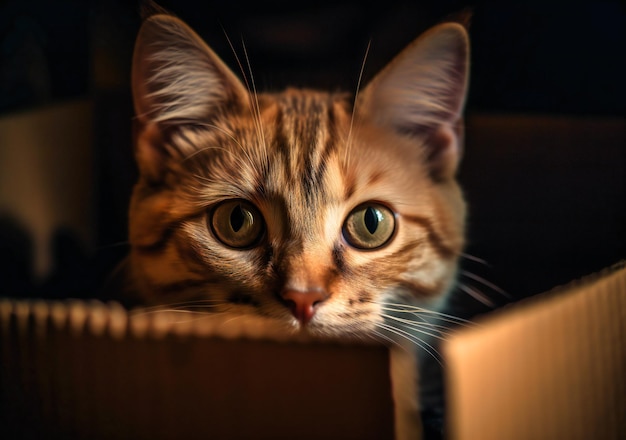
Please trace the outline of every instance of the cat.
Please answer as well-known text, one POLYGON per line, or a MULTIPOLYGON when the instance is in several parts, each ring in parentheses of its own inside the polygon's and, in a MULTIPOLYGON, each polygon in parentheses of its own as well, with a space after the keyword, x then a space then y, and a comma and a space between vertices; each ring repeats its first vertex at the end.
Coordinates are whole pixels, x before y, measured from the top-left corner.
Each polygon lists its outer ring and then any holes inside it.
POLYGON ((130 254, 125 266, 128 292, 140 303, 170 308, 263 317, 281 324, 288 331, 317 335, 408 339, 421 346, 418 334, 428 314, 442 309, 456 282, 459 258, 464 247, 466 207, 456 174, 463 148, 463 110, 468 84, 469 42, 465 28, 457 23, 443 23, 427 31, 405 49, 355 95, 291 88, 279 93, 257 93, 255 84, 244 73, 242 82, 190 27, 173 15, 159 14, 146 18, 137 36, 132 67, 132 89, 136 120, 135 156, 140 175, 132 194, 129 212, 130 254))

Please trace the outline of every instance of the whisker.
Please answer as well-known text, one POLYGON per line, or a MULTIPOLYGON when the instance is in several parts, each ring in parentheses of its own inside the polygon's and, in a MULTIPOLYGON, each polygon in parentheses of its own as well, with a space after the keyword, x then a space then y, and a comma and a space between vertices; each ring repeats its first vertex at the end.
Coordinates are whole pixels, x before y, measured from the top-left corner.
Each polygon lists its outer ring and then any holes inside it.
POLYGON ((391 338, 383 333, 376 330, 372 330, 372 332, 375 336, 385 340, 390 343, 396 346, 405 350, 407 348, 403 346, 396 341, 391 338))
POLYGON ((142 316, 158 314, 163 313, 173 313, 190 314, 195 314, 204 315, 208 314, 205 312, 191 311, 193 310, 178 309, 162 308, 160 309, 150 310, 141 312, 131 313, 130 316, 142 316))
POLYGON ((159 310, 151 312, 152 313, 161 313, 159 312, 170 313, 188 314, 197 315, 206 315, 206 313, 202 312, 189 310, 181 309, 161 309, 163 310, 159 310))
MULTIPOLYGON (((447 324, 437 324, 429 320, 418 312, 404 312, 408 313, 414 317, 419 319, 419 322, 411 318, 402 318, 398 316, 383 314, 386 316, 409 323, 416 328, 423 328, 435 330, 441 333, 449 330, 453 328, 448 324, 454 324, 468 327, 475 325, 473 322, 458 322, 457 320, 439 319, 438 322, 442 321, 449 323, 447 324)), ((398 312, 398 310, 391 308, 382 307, 381 309, 387 311, 398 312)))
POLYGON ((225 324, 226 324, 238 319, 244 318, 246 316, 242 314, 243 315, 240 315, 234 316, 227 320, 222 323, 225 324))
POLYGON ((464 292, 466 293, 477 301, 492 309, 496 309, 496 305, 489 297, 479 290, 473 289, 469 286, 465 284, 459 283, 458 287, 464 292))
POLYGON ((130 314, 129 316, 134 317, 142 317, 150 315, 154 315, 166 312, 174 312, 174 310, 166 309, 161 309, 157 310, 154 310, 142 312, 138 312, 130 314))
POLYGON ((223 32, 236 60, 240 70, 249 95, 253 95, 256 105, 256 110, 250 101, 248 102, 251 115, 255 123, 255 127, 259 140, 263 146, 265 155, 265 162, 268 162, 268 153, 261 121, 261 116, 256 87, 246 47, 242 37, 242 45, 246 59, 250 78, 250 82, 243 65, 228 35, 223 27, 222 28, 223 32), (250 83, 252 83, 252 88, 250 84, 250 83))
POLYGON ((344 162, 347 163, 350 153, 352 141, 352 137, 354 122, 356 111, 356 106, 358 97, 360 92, 362 79, 365 67, 366 62, 369 52, 371 44, 371 39, 368 42, 359 74, 357 84, 353 105, 348 134, 346 143, 346 147, 344 157, 344 162))
POLYGON ((414 306, 408 306, 411 308, 405 308, 405 305, 401 304, 393 304, 390 306, 381 306, 381 310, 393 312, 410 314, 419 319, 422 323, 427 323, 427 317, 423 316, 425 314, 430 315, 430 313, 424 313, 432 311, 425 309, 417 308, 414 306))
POLYGON ((460 273, 464 276, 480 283, 487 287, 488 287, 497 292, 506 298, 510 300, 512 299, 511 295, 496 285, 481 277, 466 270, 461 270, 460 273))
POLYGON ((267 158, 268 156, 267 151, 267 146, 265 140, 264 132, 262 124, 260 107, 258 97, 258 95, 254 78, 246 46, 242 37, 241 41, 250 77, 250 80, 252 85, 252 89, 254 100, 256 107, 256 119, 258 126, 258 132, 259 140, 263 147, 267 158))
POLYGON ((439 332, 439 334, 430 332, 425 330, 420 326, 415 326, 411 320, 399 318, 391 315, 383 314, 381 316, 401 323, 406 325, 406 327, 428 336, 430 336, 441 340, 445 340, 448 338, 442 333, 444 332, 439 332))
POLYGON ((247 77, 246 72, 234 47, 231 40, 228 35, 224 27, 222 25, 222 30, 234 56, 240 70, 243 79, 247 89, 250 94, 251 90, 249 82, 247 77))
POLYGON ((487 262, 487 261, 483 259, 467 253, 461 252, 460 255, 462 258, 482 264, 486 266, 491 267, 491 264, 487 262))
MULTIPOLYGON (((383 316, 387 316, 394 319, 399 320, 404 320, 408 324, 412 326, 417 329, 422 328, 435 330, 442 333, 451 329, 448 325, 436 324, 428 321, 421 316, 415 312, 409 313, 420 320, 416 321, 412 319, 402 318, 393 315, 383 314, 383 316)), ((383 308, 382 310, 388 310, 383 308)))
POLYGON ((443 365, 439 358, 439 354, 437 350, 430 344, 403 330, 399 329, 387 324, 381 323, 378 326, 392 333, 404 338, 409 341, 413 343, 419 347, 424 350, 430 355, 438 362, 441 367, 443 367, 443 365))
POLYGON ((477 324, 469 320, 461 318, 456 316, 435 311, 412 305, 398 303, 380 302, 381 306, 387 306, 386 310, 404 313, 419 314, 423 314, 437 319, 440 321, 463 325, 473 326, 477 324))
POLYGON ((129 314, 131 315, 142 314, 148 312, 160 311, 168 309, 181 308, 188 307, 196 305, 206 305, 210 304, 215 305, 227 304, 227 302, 223 300, 215 299, 205 299, 201 300, 194 300, 162 304, 130 310, 129 314))
POLYGON ((200 304, 200 305, 205 304, 218 303, 226 303, 228 302, 222 299, 207 298, 205 299, 196 299, 162 304, 153 306, 154 307, 165 307, 186 306, 200 304))
POLYGON ((460 283, 458 285, 459 289, 465 292, 481 303, 488 307, 492 308, 496 307, 495 303, 488 298, 488 296, 483 293, 464 284, 460 283))

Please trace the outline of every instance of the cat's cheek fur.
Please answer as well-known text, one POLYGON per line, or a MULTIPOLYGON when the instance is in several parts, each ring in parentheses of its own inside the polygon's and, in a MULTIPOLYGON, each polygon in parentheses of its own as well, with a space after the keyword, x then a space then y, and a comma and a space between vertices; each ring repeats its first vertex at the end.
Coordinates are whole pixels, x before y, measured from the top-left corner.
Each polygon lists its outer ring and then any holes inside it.
POLYGON ((164 298, 162 294, 163 290, 184 280, 189 281, 196 277, 188 272, 175 249, 169 246, 158 254, 152 254, 148 252, 136 251, 131 254, 130 259, 133 278, 137 284, 140 297, 147 303, 153 303, 161 301, 168 301, 168 298, 164 298))
POLYGON ((164 232, 163 229, 168 222, 169 218, 168 214, 173 202, 170 197, 162 192, 150 194, 151 191, 140 183, 135 186, 131 200, 131 204, 129 212, 129 239, 133 247, 141 248, 156 247, 163 239, 164 232))

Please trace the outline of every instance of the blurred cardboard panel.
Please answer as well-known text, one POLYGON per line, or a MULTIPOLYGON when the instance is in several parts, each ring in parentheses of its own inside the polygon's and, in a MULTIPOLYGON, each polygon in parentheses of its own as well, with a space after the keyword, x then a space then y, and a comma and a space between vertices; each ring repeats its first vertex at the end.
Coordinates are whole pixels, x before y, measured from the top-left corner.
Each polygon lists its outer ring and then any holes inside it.
POLYGON ((0 424, 9 438, 109 439, 204 439, 208 438, 231 439, 249 438, 262 439, 419 439, 418 407, 406 401, 405 396, 415 396, 414 374, 408 375, 413 382, 398 383, 398 370, 411 371, 414 367, 403 354, 380 345, 312 339, 301 335, 291 335, 262 320, 214 316, 192 317, 188 315, 143 313, 130 315, 119 306, 80 302, 4 301, 0 302, 0 424), (405 397, 394 396, 399 390, 405 397))
POLYGON ((446 344, 448 387, 450 410, 449 426, 453 439, 459 440, 596 439, 623 439, 626 432, 626 265, 622 265, 576 282, 566 288, 537 297, 503 311, 472 329, 460 332, 446 344))

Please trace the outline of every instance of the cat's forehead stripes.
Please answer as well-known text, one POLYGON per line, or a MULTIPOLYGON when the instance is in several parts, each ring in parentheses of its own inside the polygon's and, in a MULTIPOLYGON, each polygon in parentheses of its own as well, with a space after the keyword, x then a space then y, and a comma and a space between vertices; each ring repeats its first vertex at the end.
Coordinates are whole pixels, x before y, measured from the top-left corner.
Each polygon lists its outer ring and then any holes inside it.
POLYGON ((267 169, 257 168, 257 175, 249 189, 252 200, 271 205, 270 209, 280 209, 279 215, 285 216, 291 238, 316 235, 323 229, 322 214, 324 206, 335 203, 342 198, 342 191, 337 161, 344 144, 344 135, 349 119, 345 96, 317 92, 297 90, 288 90, 280 94, 261 96, 261 109, 259 118, 264 138, 259 140, 257 133, 249 132, 246 139, 257 147, 263 143, 267 156, 267 169))
POLYGON ((311 202, 314 196, 322 195, 325 187, 322 183, 327 170, 329 157, 339 149, 342 139, 337 132, 337 126, 346 123, 347 115, 343 99, 335 95, 299 90, 289 90, 275 97, 274 102, 276 108, 272 120, 265 122, 271 134, 270 145, 273 149, 274 157, 269 158, 271 162, 279 165, 291 190, 301 191, 307 202, 311 202))

